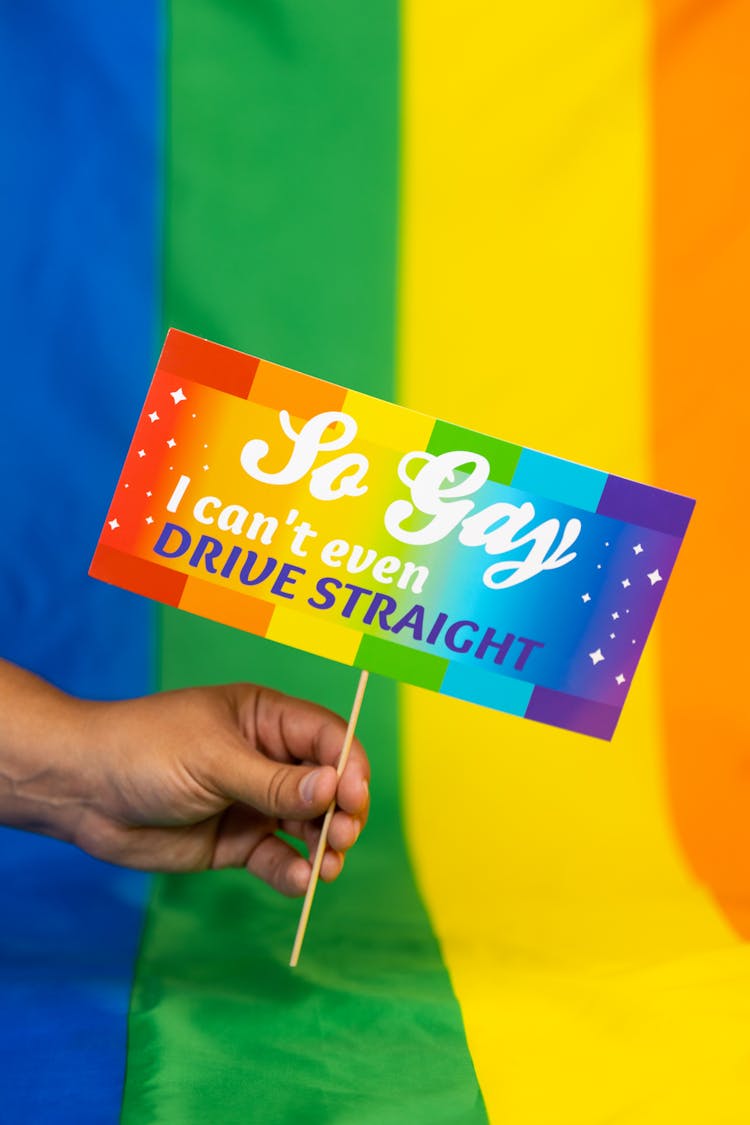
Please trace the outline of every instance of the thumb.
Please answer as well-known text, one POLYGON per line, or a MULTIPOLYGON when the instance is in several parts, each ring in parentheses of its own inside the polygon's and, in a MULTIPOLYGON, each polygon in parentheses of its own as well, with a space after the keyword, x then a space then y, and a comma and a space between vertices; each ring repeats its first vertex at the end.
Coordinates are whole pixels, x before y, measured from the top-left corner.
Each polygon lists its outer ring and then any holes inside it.
POLYGON ((307 766, 286 764, 272 761, 259 752, 241 744, 235 749, 227 749, 219 762, 214 763, 214 782, 225 796, 257 809, 265 815, 280 819, 313 819, 323 814, 335 795, 338 781, 336 771, 332 766, 307 766))

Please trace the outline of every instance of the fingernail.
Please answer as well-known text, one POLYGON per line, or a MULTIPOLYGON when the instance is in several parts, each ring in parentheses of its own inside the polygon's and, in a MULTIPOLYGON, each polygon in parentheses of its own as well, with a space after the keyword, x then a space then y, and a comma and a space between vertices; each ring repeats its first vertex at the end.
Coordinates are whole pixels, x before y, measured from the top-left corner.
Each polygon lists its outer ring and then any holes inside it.
POLYGON ((314 798, 317 779, 322 772, 319 768, 309 773, 301 780, 299 789, 301 797, 306 804, 311 804, 314 798))

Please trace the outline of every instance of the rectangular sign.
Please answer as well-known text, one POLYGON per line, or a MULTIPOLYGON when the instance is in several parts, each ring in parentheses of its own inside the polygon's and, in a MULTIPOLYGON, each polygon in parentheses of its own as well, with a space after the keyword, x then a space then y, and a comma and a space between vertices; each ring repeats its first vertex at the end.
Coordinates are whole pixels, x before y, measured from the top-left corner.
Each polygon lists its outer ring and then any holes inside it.
POLYGON ((605 739, 611 738, 694 506, 694 501, 450 424, 170 329, 89 571, 93 576, 154 599, 297 648, 492 708, 605 739))

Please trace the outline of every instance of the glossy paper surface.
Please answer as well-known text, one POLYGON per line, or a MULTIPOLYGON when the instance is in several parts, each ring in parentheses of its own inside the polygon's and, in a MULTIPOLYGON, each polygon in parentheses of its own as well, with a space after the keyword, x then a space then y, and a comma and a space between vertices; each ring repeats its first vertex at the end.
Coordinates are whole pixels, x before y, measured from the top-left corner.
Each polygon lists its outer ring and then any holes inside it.
POLYGON ((493 708, 610 739, 690 517, 693 501, 459 427, 173 330, 169 334, 133 439, 92 566, 93 575, 197 614, 321 655, 493 708))

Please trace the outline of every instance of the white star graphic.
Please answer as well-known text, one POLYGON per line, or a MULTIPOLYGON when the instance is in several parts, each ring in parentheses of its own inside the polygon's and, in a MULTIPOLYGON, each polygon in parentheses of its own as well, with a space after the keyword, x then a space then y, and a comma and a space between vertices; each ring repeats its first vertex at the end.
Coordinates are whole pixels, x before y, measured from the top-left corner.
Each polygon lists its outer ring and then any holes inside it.
POLYGON ((152 495, 152 492, 147 490, 146 495, 149 499, 152 495))
POLYGON ((602 653, 600 648, 593 652, 588 654, 594 666, 605 659, 604 655, 602 653))
POLYGON ((610 544, 609 541, 605 541, 604 545, 605 547, 609 547, 610 544))
POLYGON ((631 585, 630 581, 627 577, 624 581, 623 579, 622 584, 623 588, 627 588, 631 585))
POLYGON ((644 549, 640 543, 637 544, 633 546, 633 550, 636 555, 638 555, 643 552, 644 549))
POLYGON ((633 639, 631 643, 634 645, 636 644, 636 639, 633 639))
POLYGON ((619 616, 619 612, 615 611, 615 612, 611 614, 612 619, 614 620, 618 620, 620 615, 619 616))
POLYGON ((152 524, 154 521, 152 517, 148 516, 145 521, 148 524, 152 524))
POLYGON ((615 678, 618 685, 622 685, 625 681, 625 679, 624 675, 620 674, 618 674, 615 678))
POLYGON ((109 525, 112 530, 116 530, 120 525, 117 519, 113 518, 112 520, 108 521, 109 525))
POLYGON ((139 458, 143 458, 146 454, 146 453, 145 449, 139 449, 138 454, 139 458))
POLYGON ((602 567, 602 565, 601 564, 597 564, 597 569, 601 569, 602 567))
POLYGON ((186 401, 187 397, 184 393, 181 387, 174 392, 170 392, 171 397, 173 398, 175 405, 183 401, 186 401))
POLYGON ((658 568, 653 571, 647 574, 647 576, 652 586, 659 582, 663 580, 658 568))
POLYGON ((148 415, 150 421, 153 423, 159 420, 159 416, 157 412, 155 411, 148 415))
POLYGON ((616 635, 613 631, 611 634, 610 632, 610 639, 615 639, 616 635))
POLYGON ((170 438, 167 442, 166 444, 167 444, 169 448, 173 448, 176 446, 176 442, 174 438, 170 438))
POLYGON ((129 483, 125 483, 124 486, 125 489, 129 488, 129 483))
POLYGON ((582 596, 582 600, 584 603, 588 603, 591 599, 589 594, 585 592, 582 596))
POLYGON ((207 471, 209 468, 208 464, 204 464, 203 469, 203 471, 207 471))

